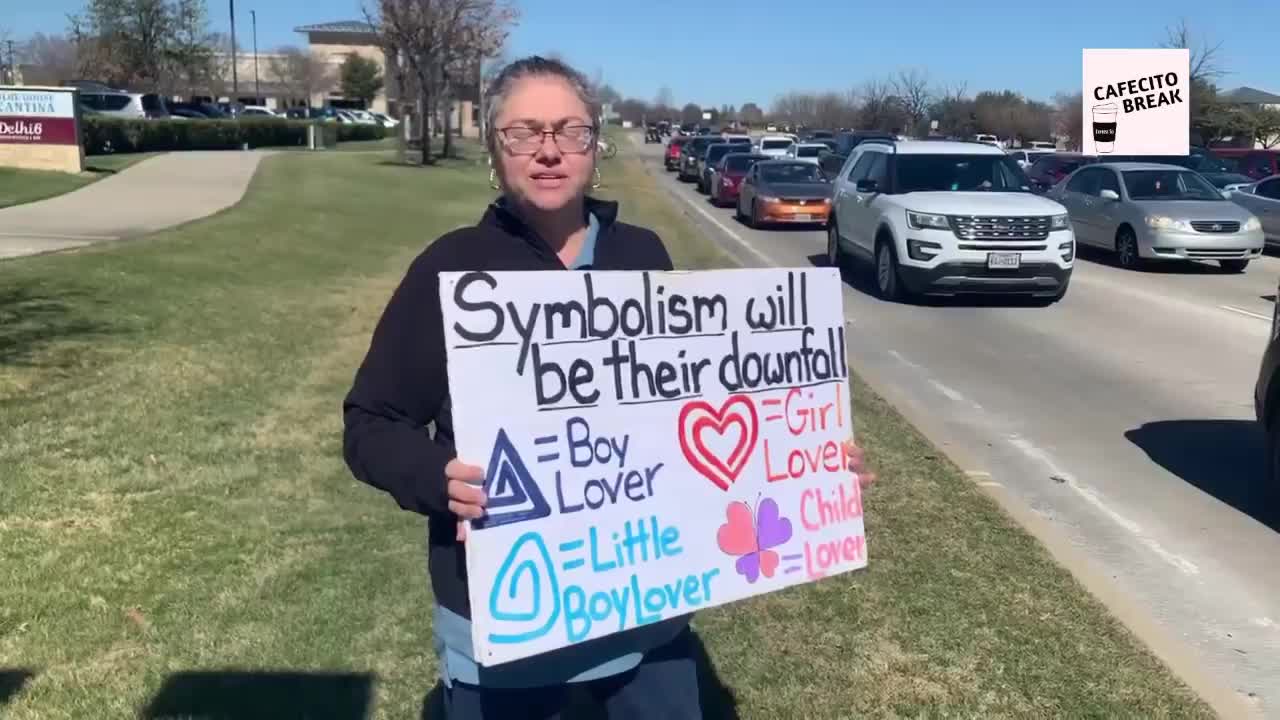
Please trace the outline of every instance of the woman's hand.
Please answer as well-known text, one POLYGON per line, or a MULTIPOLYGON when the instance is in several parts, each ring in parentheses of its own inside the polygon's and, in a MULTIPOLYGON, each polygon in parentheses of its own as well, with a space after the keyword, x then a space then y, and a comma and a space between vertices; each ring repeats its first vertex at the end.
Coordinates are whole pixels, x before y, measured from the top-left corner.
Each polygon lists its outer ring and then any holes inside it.
POLYGON ((478 467, 466 464, 455 458, 446 465, 445 471, 447 483, 448 507, 459 519, 457 523, 457 541, 462 542, 466 537, 466 520, 476 519, 484 516, 487 499, 480 485, 483 479, 483 470, 478 467))
POLYGON ((856 474, 859 479, 861 488, 865 488, 877 480, 875 473, 867 469, 865 462, 865 453, 851 437, 843 443, 847 467, 850 471, 856 474))

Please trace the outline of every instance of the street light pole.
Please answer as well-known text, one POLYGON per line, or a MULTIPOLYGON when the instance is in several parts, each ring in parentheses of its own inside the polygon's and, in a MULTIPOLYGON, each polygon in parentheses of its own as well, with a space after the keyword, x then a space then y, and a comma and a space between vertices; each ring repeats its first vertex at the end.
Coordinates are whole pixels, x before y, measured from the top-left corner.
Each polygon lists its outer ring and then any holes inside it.
POLYGON ((262 98, 260 93, 259 80, 258 53, 256 37, 256 10, 251 10, 253 43, 254 63, 255 97, 255 102, 262 102, 262 98))
POLYGON ((235 30, 235 23, 234 0, 229 0, 231 32, 231 61, 233 88, 231 102, 233 105, 237 102, 238 86, 237 52, 235 30))

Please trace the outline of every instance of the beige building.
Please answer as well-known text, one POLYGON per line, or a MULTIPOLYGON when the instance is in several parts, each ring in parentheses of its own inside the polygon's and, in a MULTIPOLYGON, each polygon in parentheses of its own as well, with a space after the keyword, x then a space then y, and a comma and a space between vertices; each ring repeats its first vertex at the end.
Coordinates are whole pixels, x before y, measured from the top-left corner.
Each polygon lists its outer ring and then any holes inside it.
MULTIPOLYGON (((377 36, 370 24, 362 20, 349 20, 300 26, 294 29, 307 37, 309 51, 329 68, 329 76, 335 80, 327 92, 315 92, 310 99, 311 107, 363 107, 362 101, 343 97, 337 80, 343 63, 353 54, 375 61, 384 77, 384 87, 366 108, 400 118, 406 108, 400 107, 404 104, 395 94, 394 72, 388 73, 388 60, 377 40, 377 36)), ((467 136, 477 136, 479 127, 478 106, 478 87, 463 89, 452 109, 451 127, 467 136)))

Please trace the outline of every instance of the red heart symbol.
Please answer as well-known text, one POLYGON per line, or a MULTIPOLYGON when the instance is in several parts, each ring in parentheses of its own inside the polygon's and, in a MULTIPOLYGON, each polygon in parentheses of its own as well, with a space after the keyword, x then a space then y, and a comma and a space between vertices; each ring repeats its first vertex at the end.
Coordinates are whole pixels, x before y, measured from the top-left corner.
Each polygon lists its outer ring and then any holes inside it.
POLYGON ((705 476, 721 489, 727 491, 747 463, 756 443, 758 432, 758 422, 756 410, 749 397, 745 395, 730 396, 718 410, 705 401, 694 401, 685 405, 680 412, 678 424, 680 446, 687 460, 693 468, 705 476), (724 436, 729 429, 737 427, 738 431, 737 441, 725 458, 706 446, 703 436, 706 431, 712 431, 717 435, 724 436))

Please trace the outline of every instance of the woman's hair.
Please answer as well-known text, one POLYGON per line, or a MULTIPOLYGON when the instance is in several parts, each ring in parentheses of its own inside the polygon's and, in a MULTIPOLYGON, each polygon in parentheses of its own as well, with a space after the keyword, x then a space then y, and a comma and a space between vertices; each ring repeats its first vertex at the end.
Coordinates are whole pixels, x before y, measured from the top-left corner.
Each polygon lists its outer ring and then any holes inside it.
POLYGON ((485 111, 486 147, 492 155, 498 150, 496 121, 511 90, 519 80, 529 77, 557 77, 568 83, 588 109, 592 126, 596 124, 600 111, 599 103, 586 76, 562 61, 534 55, 514 61, 504 67, 491 82, 485 92, 485 111))

